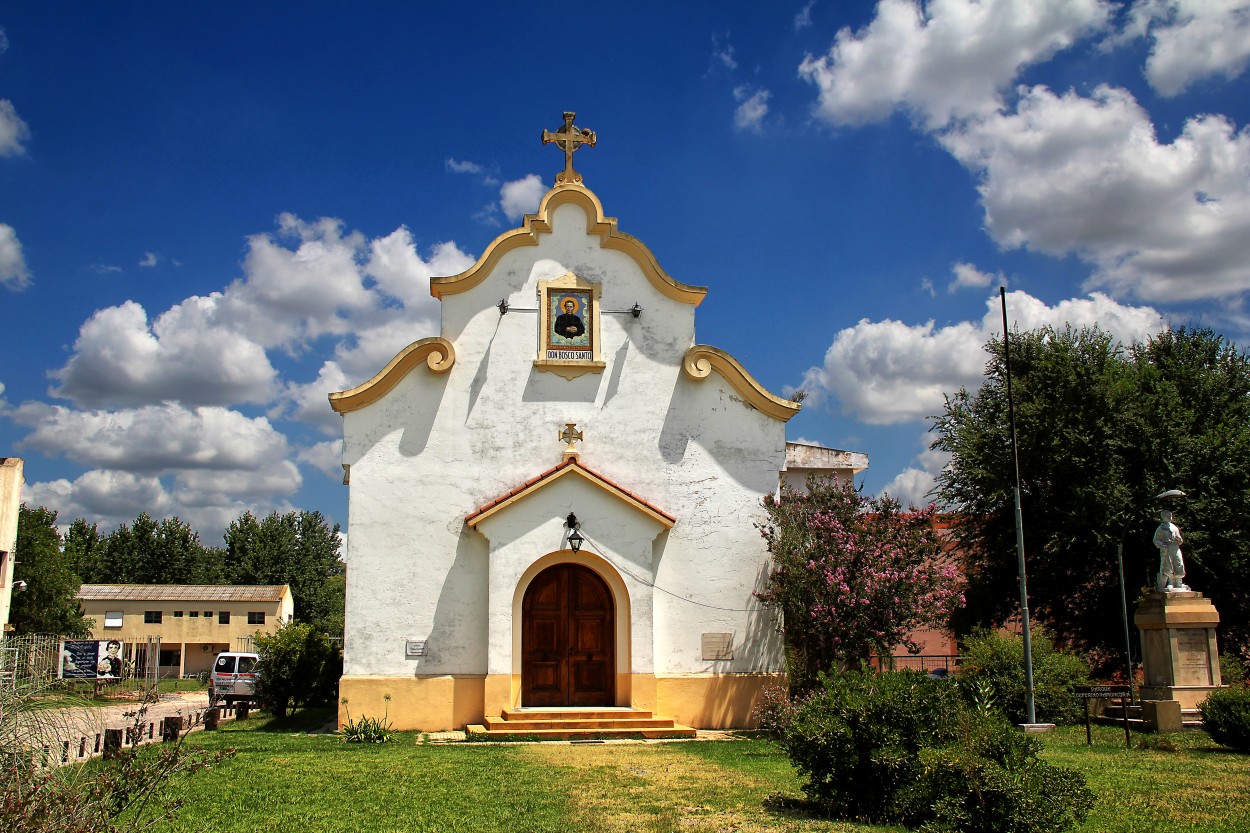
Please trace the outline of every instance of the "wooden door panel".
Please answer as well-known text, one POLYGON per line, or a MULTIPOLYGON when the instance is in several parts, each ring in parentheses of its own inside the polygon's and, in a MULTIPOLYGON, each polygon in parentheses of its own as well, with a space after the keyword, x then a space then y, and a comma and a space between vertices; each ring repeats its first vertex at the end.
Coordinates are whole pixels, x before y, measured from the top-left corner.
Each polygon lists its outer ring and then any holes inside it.
POLYGON ((615 620, 612 596, 605 582, 589 568, 573 564, 559 564, 542 571, 527 588, 522 607, 522 706, 613 705, 615 701, 615 620))

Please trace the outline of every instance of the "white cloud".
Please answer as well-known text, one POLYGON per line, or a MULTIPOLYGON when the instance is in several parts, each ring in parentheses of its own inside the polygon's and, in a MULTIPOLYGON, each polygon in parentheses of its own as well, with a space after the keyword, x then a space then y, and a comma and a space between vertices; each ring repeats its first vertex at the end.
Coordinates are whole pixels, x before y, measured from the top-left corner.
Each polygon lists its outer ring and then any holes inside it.
POLYGON ((1190 119, 1171 144, 1159 144, 1149 116, 1127 91, 1100 85, 1089 99, 1072 92, 1059 96, 1043 86, 1023 90, 1017 111, 968 122, 940 135, 940 140, 964 165, 980 173, 987 231, 1003 246, 1027 248, 1054 255, 1075 253, 1098 267, 1087 288, 1105 287, 1154 302, 1226 297, 1250 290, 1250 135, 1216 114, 1190 119))
POLYGON ((1245 0, 1138 0, 1131 9, 1125 31, 1115 43, 1126 37, 1150 35, 1153 42, 1146 66, 1146 76, 1152 86, 1164 96, 1176 96, 1197 81, 1215 76, 1231 79, 1241 74, 1250 60, 1250 3, 1245 0))
MULTIPOLYGON (((821 366, 808 369, 802 386, 819 399, 826 396, 836 399, 843 412, 871 424, 890 424, 922 419, 940 412, 946 395, 962 387, 975 388, 981 384, 986 360, 983 345, 1001 331, 1001 308, 997 294, 986 300, 986 313, 979 322, 964 321, 937 328, 932 321, 914 326, 891 320, 873 322, 866 319, 836 334, 821 366)), ((1140 340, 1165 328, 1162 319, 1153 308, 1124 306, 1096 292, 1088 298, 1066 300, 1052 307, 1022 291, 1007 293, 1010 325, 1028 331, 1045 325, 1078 327, 1096 324, 1122 341, 1140 340)))
POLYGON ((338 439, 322 442, 300 450, 297 456, 298 461, 309 464, 337 482, 341 482, 343 475, 342 463, 343 459, 343 441, 338 439))
POLYGON ((797 12, 794 18, 794 29, 797 31, 812 26, 812 9, 815 4, 815 0, 808 0, 810 1, 797 12))
POLYGON ((904 507, 911 506, 924 507, 934 500, 930 493, 936 485, 937 477, 952 457, 949 453, 927 448, 929 438, 927 434, 921 436, 921 441, 926 447, 914 460, 918 465, 908 467, 900 472, 882 489, 881 494, 887 494, 899 501, 904 507))
POLYGON ((0 99, 0 157, 22 156, 26 150, 24 143, 30 139, 30 131, 28 126, 18 115, 12 103, 8 100, 0 99))
POLYGON ((80 410, 28 401, 9 413, 15 422, 32 428, 21 444, 49 455, 61 456, 89 466, 146 474, 198 470, 225 471, 235 469, 257 471, 280 464, 289 456, 288 440, 263 417, 250 418, 236 411, 216 407, 186 408, 172 403, 118 411, 80 410))
POLYGON ((906 110, 929 129, 937 129, 956 119, 986 115, 1000 108, 999 92, 1010 84, 1022 68, 1044 61, 1083 37, 1106 27, 1112 6, 1103 0, 933 0, 923 7, 915 0, 880 0, 875 18, 860 31, 840 30, 828 55, 805 57, 798 74, 819 87, 818 114, 834 124, 862 124, 885 119, 898 109, 906 110))
POLYGON ((734 54, 734 47, 731 43, 727 43, 728 34, 713 33, 713 63, 719 65, 722 69, 733 70, 739 66, 734 54))
POLYGON ((447 170, 457 173, 462 173, 479 174, 483 172, 483 168, 480 164, 465 160, 462 161, 449 157, 445 161, 445 166, 447 170))
POLYGON ((745 84, 734 89, 733 94, 739 104, 735 111, 734 123, 738 129, 760 131, 763 120, 769 111, 768 101, 771 96, 771 91, 764 89, 754 90, 745 84))
POLYGON ((13 227, 0 222, 0 284, 9 290, 18 291, 26 288, 31 282, 31 277, 24 256, 21 244, 13 227))
POLYGON ((134 300, 97 311, 82 325, 71 356, 64 367, 51 374, 59 383, 52 392, 83 406, 136 405, 172 400, 193 404, 213 404, 268 401, 275 393, 276 374, 262 346, 221 322, 221 294, 206 297, 194 296, 164 312, 149 326, 145 310, 134 300))
POLYGON ((137 263, 141 267, 155 267, 159 262, 159 257, 156 253, 150 252, 145 252, 143 258, 137 263))
POLYGON ((529 174, 521 179, 505 182, 500 190, 500 208, 508 219, 514 222, 520 220, 524 214, 536 211, 546 188, 537 174, 529 174))
POLYGON ((1006 283, 1006 277, 1000 272, 991 274, 980 271, 972 263, 960 262, 951 267, 955 278, 947 285, 948 292, 954 292, 963 288, 983 289, 990 286, 996 282, 1001 285, 1006 283))

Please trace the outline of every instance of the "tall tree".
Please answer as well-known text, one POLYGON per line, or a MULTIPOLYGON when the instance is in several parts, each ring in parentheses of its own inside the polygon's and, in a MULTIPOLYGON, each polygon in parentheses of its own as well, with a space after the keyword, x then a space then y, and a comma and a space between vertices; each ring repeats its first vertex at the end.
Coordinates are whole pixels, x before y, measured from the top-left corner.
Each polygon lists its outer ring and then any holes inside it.
MULTIPOLYGON (((1122 539, 1130 604, 1157 569, 1159 559, 1150 537, 1158 521, 1152 496, 1177 487, 1191 495, 1173 508, 1185 533, 1190 582, 1212 598, 1222 613, 1225 642, 1245 647, 1249 615, 1246 518, 1250 502, 1250 362, 1236 347, 1208 329, 1177 329, 1125 350, 1100 329, 1046 329, 1010 336, 1031 612, 1063 640, 1094 654, 1096 661, 1112 668, 1124 654, 1115 548, 1122 539)), ((949 395, 943 414, 935 420, 935 448, 951 452, 952 460, 938 479, 938 496, 960 519, 955 531, 969 585, 966 607, 955 621, 962 632, 976 624, 1000 624, 1018 611, 1013 479, 1002 342, 993 340, 983 388, 949 395)))
POLYGON ((920 628, 943 626, 960 597, 957 569, 944 555, 942 544, 934 524, 934 508, 906 512, 890 497, 867 498, 850 484, 842 485, 831 479, 810 478, 805 495, 783 487, 780 500, 765 499, 769 520, 761 529, 774 562, 765 590, 756 595, 764 603, 781 611, 792 691, 810 690, 819 672, 857 666, 874 655, 889 656, 897 645, 909 643, 909 633, 920 628))
POLYGON ((141 513, 131 525, 123 524, 107 536, 102 545, 103 553, 94 561, 95 571, 90 580, 103 583, 188 584, 215 584, 223 582, 223 572, 220 554, 201 545, 198 534, 186 523, 176 517, 155 521, 146 513, 141 513))
POLYGON ((86 635, 90 629, 90 622, 84 618, 76 595, 81 584, 61 546, 61 537, 56 527, 57 512, 42 507, 30 508, 22 503, 19 513, 15 553, 14 580, 25 582, 25 589, 13 593, 10 616, 16 632, 75 636, 86 635))
POLYGON ((99 533, 96 524, 88 524, 83 518, 78 518, 71 525, 64 539, 64 550, 71 568, 83 583, 99 583, 102 569, 101 559, 104 555, 103 539, 99 533))
POLYGON ((274 512, 260 520, 248 512, 231 524, 225 535, 224 568, 230 582, 238 584, 290 584, 297 621, 310 623, 327 633, 336 634, 342 631, 343 564, 339 559, 339 526, 330 527, 318 511, 280 513, 274 512))

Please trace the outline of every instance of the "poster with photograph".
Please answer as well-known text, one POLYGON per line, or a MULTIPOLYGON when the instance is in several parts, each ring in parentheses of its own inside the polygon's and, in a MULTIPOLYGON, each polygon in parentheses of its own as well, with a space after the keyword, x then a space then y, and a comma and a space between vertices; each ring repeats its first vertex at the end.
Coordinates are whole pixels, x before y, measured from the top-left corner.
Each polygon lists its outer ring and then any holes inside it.
POLYGON ((64 679, 97 679, 97 667, 101 643, 94 640, 62 640, 60 650, 60 663, 58 676, 64 679))
POLYGON ((121 656, 123 645, 119 639, 98 642, 98 657, 96 665, 96 675, 98 679, 119 679, 123 676, 124 660, 121 656))

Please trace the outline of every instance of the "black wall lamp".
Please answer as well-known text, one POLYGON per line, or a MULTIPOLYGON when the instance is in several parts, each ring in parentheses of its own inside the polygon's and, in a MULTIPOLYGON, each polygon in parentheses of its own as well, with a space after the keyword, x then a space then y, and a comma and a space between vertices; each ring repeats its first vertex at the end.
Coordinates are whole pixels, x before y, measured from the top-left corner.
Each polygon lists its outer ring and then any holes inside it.
POLYGON ((570 549, 575 553, 578 553, 585 539, 579 532, 580 524, 577 519, 575 513, 570 512, 565 521, 565 525, 570 531, 567 541, 570 549))

